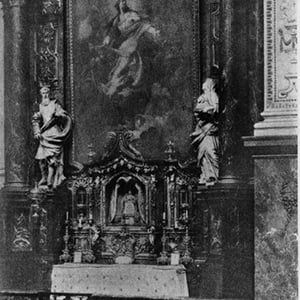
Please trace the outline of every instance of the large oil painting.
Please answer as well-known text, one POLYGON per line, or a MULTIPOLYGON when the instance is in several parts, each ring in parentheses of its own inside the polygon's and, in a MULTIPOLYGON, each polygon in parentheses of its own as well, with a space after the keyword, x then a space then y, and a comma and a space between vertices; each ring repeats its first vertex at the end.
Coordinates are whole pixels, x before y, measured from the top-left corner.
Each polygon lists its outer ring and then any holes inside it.
POLYGON ((77 161, 85 162, 87 158, 88 145, 92 144, 98 156, 103 155, 108 132, 124 129, 131 130, 134 145, 145 159, 163 159, 166 146, 170 140, 174 142, 178 157, 183 160, 187 159, 190 146, 190 135, 193 123, 193 14, 192 0, 71 0, 69 6, 69 26, 71 62, 71 84, 74 91, 72 95, 74 126, 74 157, 77 161))

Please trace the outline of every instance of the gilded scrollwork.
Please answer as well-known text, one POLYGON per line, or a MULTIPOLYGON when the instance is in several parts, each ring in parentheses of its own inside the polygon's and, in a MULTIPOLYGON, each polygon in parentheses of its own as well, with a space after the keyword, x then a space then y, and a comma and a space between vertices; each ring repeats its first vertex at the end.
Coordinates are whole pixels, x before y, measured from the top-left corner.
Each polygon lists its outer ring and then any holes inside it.
POLYGON ((34 59, 33 61, 34 79, 36 86, 40 82, 49 84, 51 83, 55 83, 55 88, 52 92, 57 99, 62 100, 63 89, 62 85, 63 79, 63 66, 62 49, 63 41, 62 26, 63 28, 61 15, 63 11, 63 6, 64 4, 62 0, 42 0, 40 5, 36 5, 36 21, 34 35, 34 59))
POLYGON ((40 211, 40 217, 39 236, 39 245, 41 250, 46 252, 48 249, 48 242, 47 244, 48 238, 48 224, 47 211, 43 208, 41 208, 40 211))
POLYGON ((37 52, 39 67, 39 80, 43 82, 49 82, 58 79, 58 44, 57 45, 58 38, 58 34, 56 26, 54 23, 50 22, 45 25, 40 25, 39 29, 37 33, 37 41, 38 47, 37 52))
POLYGON ((210 222, 211 230, 211 237, 210 248, 211 252, 218 253, 221 251, 222 247, 222 236, 221 232, 222 228, 222 223, 221 216, 218 214, 211 214, 210 222))
POLYGON ((62 13, 62 7, 63 9, 62 0, 45 0, 43 1, 43 5, 42 14, 45 15, 54 15, 62 13))
POLYGON ((107 252, 112 254, 114 258, 116 263, 132 263, 134 260, 134 252, 136 241, 135 237, 131 234, 124 230, 119 233, 115 235, 111 236, 106 239, 105 238, 106 246, 106 250, 107 252))
POLYGON ((150 251, 150 244, 149 240, 146 236, 142 237, 136 238, 135 250, 135 255, 137 255, 143 253, 149 253, 150 251))
POLYGON ((28 226, 29 226, 28 222, 23 212, 19 213, 21 214, 15 215, 14 233, 13 235, 12 250, 15 251, 31 251, 32 249, 32 245, 31 240, 32 238, 31 233, 28 226))

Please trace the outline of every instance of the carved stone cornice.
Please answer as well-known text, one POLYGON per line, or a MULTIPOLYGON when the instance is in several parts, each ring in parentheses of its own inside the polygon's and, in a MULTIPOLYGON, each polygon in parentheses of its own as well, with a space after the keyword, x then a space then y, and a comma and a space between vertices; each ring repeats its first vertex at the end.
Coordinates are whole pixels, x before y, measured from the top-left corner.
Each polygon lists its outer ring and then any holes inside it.
POLYGON ((26 1, 24 0, 9 0, 9 5, 10 7, 14 7, 18 6, 19 7, 24 6, 26 1))
POLYGON ((4 8, 21 7, 25 5, 26 4, 26 0, 0 0, 0 2, 2 2, 4 8))
POLYGON ((26 0, 0 0, 0 5, 2 2, 2 8, 3 10, 7 10, 15 7, 22 7, 26 4, 26 0))

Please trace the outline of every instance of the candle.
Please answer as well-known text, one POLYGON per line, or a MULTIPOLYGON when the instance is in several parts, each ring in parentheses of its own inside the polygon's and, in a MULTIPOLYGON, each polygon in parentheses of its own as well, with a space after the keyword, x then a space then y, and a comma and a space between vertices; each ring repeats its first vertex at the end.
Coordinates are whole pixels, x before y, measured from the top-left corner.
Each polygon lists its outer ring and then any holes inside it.
POLYGON ((69 212, 67 210, 66 215, 66 219, 68 222, 69 216, 69 212))
POLYGON ((166 214, 167 213, 163 212, 163 221, 167 220, 166 219, 166 214))

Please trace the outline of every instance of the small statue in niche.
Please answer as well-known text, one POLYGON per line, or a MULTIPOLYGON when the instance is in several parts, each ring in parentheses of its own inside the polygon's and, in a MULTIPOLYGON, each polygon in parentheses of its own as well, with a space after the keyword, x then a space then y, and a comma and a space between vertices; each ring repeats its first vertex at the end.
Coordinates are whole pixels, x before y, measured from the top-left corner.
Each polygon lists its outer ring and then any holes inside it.
POLYGON ((198 99, 194 110, 194 114, 197 122, 195 130, 191 135, 192 139, 192 145, 196 145, 198 153, 197 156, 198 165, 201 169, 201 173, 199 181, 200 184, 213 185, 216 183, 219 175, 219 159, 218 154, 219 146, 218 129, 217 116, 219 109, 219 99, 215 89, 215 83, 213 79, 207 78, 202 87, 203 88, 203 92, 198 99))
POLYGON ((139 216, 137 208, 137 201, 136 197, 132 194, 131 190, 129 190, 128 193, 125 194, 122 200, 123 204, 123 209, 122 216, 126 225, 134 225, 136 218, 138 221, 139 216))
POLYGON ((50 93, 50 86, 43 86, 40 90, 42 98, 41 102, 39 105, 39 111, 34 114, 32 120, 34 138, 39 141, 39 146, 35 157, 39 162, 40 169, 42 178, 39 182, 39 187, 43 187, 54 188, 61 184, 65 178, 63 172, 63 145, 71 133, 72 121, 69 115, 55 99, 50 99, 49 95, 50 93))
POLYGON ((123 176, 118 179, 113 191, 112 192, 110 202, 110 209, 109 216, 111 224, 120 225, 140 225, 145 223, 145 215, 144 198, 142 189, 140 185, 136 183, 133 177, 129 176, 123 176))

